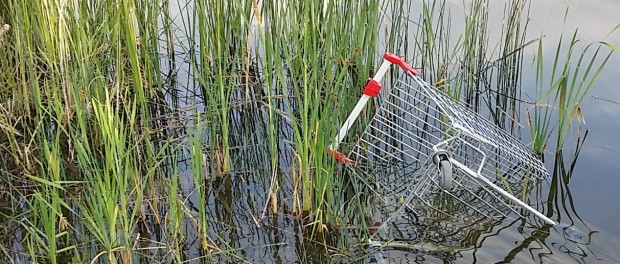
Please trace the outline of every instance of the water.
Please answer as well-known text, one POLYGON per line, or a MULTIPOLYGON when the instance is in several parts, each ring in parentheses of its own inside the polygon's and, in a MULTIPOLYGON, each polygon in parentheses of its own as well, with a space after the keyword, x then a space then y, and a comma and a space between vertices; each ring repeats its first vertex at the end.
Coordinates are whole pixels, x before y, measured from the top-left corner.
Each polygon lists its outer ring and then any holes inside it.
MULTIPOLYGON (((620 128, 620 105, 595 99, 592 95, 618 102, 620 98, 620 92, 617 88, 617 75, 620 71, 620 60, 616 53, 605 69, 596 85, 585 99, 583 105, 584 114, 588 129, 588 135, 580 154, 563 196, 566 201, 569 190, 572 203, 567 203, 567 208, 560 211, 562 225, 568 225, 568 229, 562 230, 555 228, 553 234, 559 237, 566 237, 566 247, 580 251, 585 248, 591 250, 589 257, 595 255, 601 258, 603 263, 620 259, 617 249, 620 249, 620 216, 617 202, 620 195, 615 187, 620 183, 619 170, 620 152, 620 141, 616 135, 620 128)), ((587 42, 603 40, 613 43, 620 43, 620 34, 616 32, 608 36, 609 31, 620 22, 616 15, 620 8, 615 1, 599 1, 595 2, 579 1, 569 1, 571 18, 567 20, 567 26, 579 26, 581 38, 587 42)), ((558 26, 562 14, 558 11, 565 2, 557 1, 549 1, 551 3, 532 9, 548 15, 547 23, 540 29, 546 32, 552 32, 549 28, 558 26)), ((566 148, 567 152, 576 146, 568 144, 566 148)), ((594 259, 588 259, 588 263, 595 263, 594 259)), ((561 253, 562 247, 557 247, 561 253)))

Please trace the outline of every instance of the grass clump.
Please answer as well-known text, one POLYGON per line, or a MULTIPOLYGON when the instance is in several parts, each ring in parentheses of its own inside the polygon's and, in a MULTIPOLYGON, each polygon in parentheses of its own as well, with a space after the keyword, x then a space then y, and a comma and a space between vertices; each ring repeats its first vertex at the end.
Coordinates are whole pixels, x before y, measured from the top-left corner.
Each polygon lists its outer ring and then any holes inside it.
POLYGON ((548 140, 555 131, 556 140, 555 145, 556 152, 562 150, 566 137, 574 123, 578 122, 577 127, 585 123, 582 112, 581 104, 600 75, 613 53, 614 49, 605 50, 608 46, 604 42, 590 43, 584 47, 580 46, 581 42, 577 37, 578 28, 569 37, 568 43, 564 43, 566 36, 562 35, 556 45, 550 70, 545 64, 546 60, 544 53, 544 40, 540 40, 538 45, 536 71, 537 102, 528 113, 530 129, 532 140, 532 150, 542 154, 546 149, 548 140))
MULTIPOLYGON (((61 263, 72 261, 78 263, 104 259, 110 263, 124 262, 136 260, 135 247, 140 238, 136 225, 144 220, 147 182, 153 181, 155 173, 165 159, 168 143, 154 144, 150 139, 149 131, 151 112, 150 102, 156 94, 152 84, 161 82, 159 73, 152 61, 158 61, 158 55, 152 52, 157 33, 150 31, 157 22, 157 17, 137 17, 148 12, 144 9, 157 10, 149 1, 101 1, 96 3, 84 2, 10 0, 0 5, 0 16, 3 22, 11 25, 11 29, 4 34, 0 65, 1 69, 0 86, 8 88, 0 92, 1 104, 9 107, 11 114, 3 116, 2 123, 9 124, 16 133, 7 133, 11 156, 2 169, 29 176, 29 188, 16 198, 29 205, 28 211, 23 214, 28 232, 25 240, 30 249, 30 261, 61 263)), ((158 197, 147 197, 151 202, 158 197)))

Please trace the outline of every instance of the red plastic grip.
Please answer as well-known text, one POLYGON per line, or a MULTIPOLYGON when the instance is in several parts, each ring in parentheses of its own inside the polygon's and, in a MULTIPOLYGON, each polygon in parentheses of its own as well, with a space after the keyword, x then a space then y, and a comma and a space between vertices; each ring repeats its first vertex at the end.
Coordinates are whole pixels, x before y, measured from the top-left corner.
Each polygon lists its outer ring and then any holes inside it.
POLYGON ((348 157, 340 152, 333 150, 328 149, 327 152, 327 154, 335 158, 341 163, 345 165, 351 165, 355 166, 357 164, 356 162, 349 159, 348 158, 348 157))
POLYGON ((382 87, 381 88, 381 84, 373 79, 369 79, 369 80, 364 89, 362 92, 364 94, 368 95, 372 97, 376 97, 379 93, 382 87))
POLYGON ((395 55, 390 53, 385 53, 383 57, 386 60, 393 64, 397 64, 401 67, 403 71, 408 72, 409 72, 414 75, 419 75, 419 73, 414 70, 407 62, 398 56, 395 55))

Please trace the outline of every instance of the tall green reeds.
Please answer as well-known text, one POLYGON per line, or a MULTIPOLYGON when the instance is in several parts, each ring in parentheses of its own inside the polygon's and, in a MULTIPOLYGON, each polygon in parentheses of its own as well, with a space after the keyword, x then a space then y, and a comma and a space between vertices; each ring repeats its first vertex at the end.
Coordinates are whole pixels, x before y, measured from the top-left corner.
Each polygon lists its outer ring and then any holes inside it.
POLYGON ((16 133, 9 133, 13 158, 11 169, 23 173, 38 186, 22 197, 30 206, 27 242, 31 247, 31 260, 58 263, 59 257, 67 255, 79 263, 85 259, 104 259, 111 263, 131 261, 136 241, 136 225, 143 214, 145 182, 151 181, 156 170, 161 164, 166 143, 154 148, 149 138, 150 108, 148 102, 152 95, 152 84, 161 82, 157 66, 157 33, 151 29, 157 28, 157 7, 147 1, 104 1, 95 3, 83 2, 12 0, 2 4, 1 16, 11 27, 3 40, 3 50, 0 61, 3 73, 0 83, 11 90, 3 90, 1 96, 2 104, 10 106, 12 113, 1 122, 9 124, 16 133), (82 250, 86 247, 81 241, 95 240, 87 252, 82 250), (138 17, 138 10, 153 17, 138 17), (80 190, 76 193, 68 192, 69 188, 80 190))
POLYGON ((605 50, 608 46, 603 43, 592 43, 582 46, 578 37, 578 28, 570 36, 569 42, 565 44, 565 35, 561 36, 554 51, 550 69, 547 65, 548 59, 545 55, 542 38, 538 44, 536 71, 537 102, 530 111, 529 121, 533 150, 542 154, 546 149, 549 137, 554 133, 556 138, 555 151, 561 151, 571 127, 577 122, 577 130, 583 121, 582 110, 580 106, 602 71, 613 53, 613 49, 605 50))
MULTIPOLYGON (((62 128, 70 111, 62 102, 67 90, 53 88, 63 86, 68 73, 68 39, 61 37, 66 35, 66 21, 50 10, 57 8, 62 9, 62 4, 44 1, 26 6, 22 1, 12 1, 5 7, 16 14, 8 19, 9 23, 16 25, 8 36, 12 40, 3 48, 14 52, 13 56, 18 62, 14 64, 4 61, 4 72, 15 72, 15 75, 5 75, 5 83, 13 85, 13 98, 4 96, 4 101, 14 105, 16 111, 12 115, 24 115, 21 123, 23 130, 22 134, 31 140, 32 147, 13 135, 7 134, 15 144, 14 158, 26 157, 26 163, 16 167, 29 178, 41 184, 26 201, 32 208, 30 214, 27 240, 33 254, 48 252, 49 261, 56 264, 58 255, 70 247, 62 247, 62 241, 66 239, 67 232, 56 227, 66 219, 62 212, 68 205, 60 198, 63 191, 63 183, 66 179, 63 157, 66 151, 61 144, 67 137, 67 132, 62 128), (45 28, 49 31, 44 34, 28 35, 34 29, 45 28)), ((4 116, 10 122, 18 117, 4 116)))
POLYGON ((405 38, 401 39, 409 43, 396 53, 410 53, 414 64, 427 81, 457 99, 462 99, 466 105, 476 111, 489 112, 496 124, 503 127, 509 123, 514 130, 515 121, 518 117, 518 106, 521 65, 523 50, 527 45, 525 34, 527 30, 527 13, 528 2, 519 0, 509 1, 506 5, 503 17, 504 23, 499 34, 492 32, 494 21, 489 20, 489 1, 478 0, 465 5, 462 22, 456 22, 449 3, 445 1, 433 0, 435 1, 423 1, 418 8, 419 19, 407 27, 414 27, 414 35, 409 39, 405 38), (501 39, 491 39, 498 34, 501 39), (413 47, 413 53, 407 49, 413 47))
POLYGON ((520 113, 519 100, 521 97, 521 77, 524 49, 529 45, 526 36, 529 20, 529 1, 525 0, 513 0, 506 8, 504 14, 505 20, 502 30, 502 34, 498 52, 499 58, 493 62, 497 70, 497 79, 493 84, 495 87, 495 94, 489 93, 489 101, 494 101, 494 107, 491 109, 494 120, 497 125, 510 131, 515 134, 519 126, 518 122, 520 113))
POLYGON ((210 133, 210 138, 213 161, 221 164, 220 173, 230 173, 229 130, 228 122, 230 117, 232 93, 236 91, 236 86, 240 84, 239 79, 243 70, 247 70, 248 64, 247 60, 249 56, 246 42, 248 37, 250 23, 249 16, 252 4, 248 1, 196 1, 196 13, 198 26, 199 52, 199 66, 198 79, 203 88, 202 93, 205 106, 216 113, 213 117, 212 127, 210 133))
POLYGON ((460 77, 463 81, 457 81, 455 86, 451 92, 455 98, 461 98, 469 105, 478 111, 481 101, 482 89, 488 81, 486 77, 490 72, 488 58, 487 60, 489 45, 488 40, 489 28, 488 12, 489 4, 487 0, 479 0, 472 3, 465 18, 465 27, 462 39, 462 52, 463 56, 461 63, 463 71, 460 77))
MULTIPOLYGON (((143 221, 147 213, 157 214, 158 194, 165 193, 173 216, 169 218, 171 234, 183 234, 179 224, 186 212, 177 196, 177 179, 170 179, 170 189, 159 191, 154 189, 157 171, 165 160, 176 160, 169 149, 172 138, 155 141, 162 122, 155 117, 158 105, 164 104, 161 91, 165 81, 161 73, 159 28, 170 23, 164 9, 169 1, 116 1, 80 2, 11 0, 1 5, 2 35, 1 85, 8 88, 0 96, 11 107, 3 111, 2 129, 11 146, 14 169, 27 173, 38 186, 30 198, 23 197, 32 206, 29 242, 33 257, 41 256, 55 263, 57 253, 72 251, 75 260, 98 260, 112 263, 136 259, 137 225, 143 221), (83 238, 94 241, 93 245, 77 245, 83 238), (77 188, 77 192, 68 194, 68 187, 77 188), (54 229, 61 224, 67 229, 54 229)), ((358 99, 360 89, 373 70, 377 48, 380 14, 379 0, 358 2, 306 1, 290 3, 275 1, 239 1, 223 2, 197 1, 188 7, 188 20, 196 23, 187 27, 188 46, 183 51, 196 54, 188 56, 194 69, 191 78, 200 84, 204 110, 204 122, 196 122, 197 130, 189 135, 191 171, 199 198, 199 229, 207 250, 208 234, 206 204, 206 173, 223 176, 232 170, 229 122, 234 119, 234 100, 260 101, 269 119, 268 138, 272 172, 267 181, 272 212, 277 211, 280 196, 279 153, 282 143, 294 151, 295 180, 299 179, 300 206, 298 212, 309 212, 318 223, 331 222, 340 210, 334 161, 324 154, 337 128, 336 124, 348 114, 349 106, 358 99), (261 67, 264 86, 248 86, 249 79, 257 65, 261 67), (280 140, 280 127, 290 127, 291 141, 280 140)), ((174 41, 168 35, 166 48, 174 54, 174 41)))
POLYGON ((202 140, 205 138, 204 131, 205 123, 201 120, 201 116, 199 115, 196 120, 194 127, 194 131, 190 132, 189 139, 189 156, 191 160, 190 169, 194 184, 195 187, 196 199, 198 203, 198 230, 200 237, 201 248, 204 250, 209 250, 209 238, 207 222, 208 221, 206 201, 207 193, 206 195, 208 175, 209 171, 205 171, 205 164, 202 140))
MULTIPOLYGON (((325 155, 325 151, 337 129, 338 120, 346 115, 350 104, 359 98, 361 88, 366 78, 370 77, 376 52, 378 25, 380 21, 378 1, 364 1, 356 3, 333 1, 303 1, 293 4, 287 4, 277 1, 264 1, 260 7, 261 45, 258 50, 264 50, 264 54, 258 54, 258 62, 264 66, 268 95, 281 94, 285 98, 282 102, 286 113, 285 120, 291 125, 293 136, 293 147, 295 151, 296 180, 299 184, 301 196, 300 211, 311 212, 316 220, 328 222, 339 210, 333 206, 336 201, 334 195, 334 177, 333 160, 325 155)), ((269 105, 274 106, 272 98, 269 105)))

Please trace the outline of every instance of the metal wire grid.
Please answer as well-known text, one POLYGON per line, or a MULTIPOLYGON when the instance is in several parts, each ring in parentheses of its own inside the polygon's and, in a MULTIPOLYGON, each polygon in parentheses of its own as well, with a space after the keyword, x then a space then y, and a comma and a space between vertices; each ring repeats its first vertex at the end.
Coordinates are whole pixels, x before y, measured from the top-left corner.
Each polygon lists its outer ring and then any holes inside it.
POLYGON ((386 87, 387 95, 383 99, 379 110, 349 156, 355 160, 379 160, 385 162, 425 162, 433 146, 457 132, 456 130, 463 130, 473 139, 468 142, 476 144, 483 143, 484 151, 489 157, 489 165, 482 174, 491 179, 496 178, 496 170, 493 165, 508 168, 503 173, 506 180, 513 181, 521 181, 523 174, 513 173, 515 168, 522 167, 529 172, 529 177, 534 177, 540 179, 546 179, 549 175, 537 156, 518 140, 469 109, 427 84, 417 76, 404 75, 395 85, 386 87))
MULTIPOLYGON (((421 169, 409 174, 403 174, 403 167, 379 167, 370 173, 364 169, 354 170, 358 177, 364 179, 373 192, 368 202, 368 207, 375 222, 385 223, 391 217, 390 224, 379 230, 376 236, 387 240, 418 241, 422 239, 428 242, 433 232, 442 237, 443 245, 450 246, 463 245, 463 241, 473 233, 478 233, 482 230, 488 230, 488 226, 496 225, 502 219, 506 217, 516 208, 512 207, 506 199, 493 190, 479 183, 468 174, 455 169, 454 174, 455 187, 449 192, 442 191, 437 182, 437 170, 434 164, 426 163, 421 169), (440 224, 446 226, 439 230, 434 230, 428 226, 440 224)), ((530 184, 525 191, 528 193, 534 185, 530 184)))
POLYGON ((450 97, 445 95, 435 88, 432 87, 418 76, 405 75, 404 77, 412 81, 399 81, 401 85, 409 86, 409 89, 423 89, 425 94, 434 101, 437 105, 451 121, 452 125, 460 125, 460 127, 464 127, 468 134, 482 138, 488 145, 485 151, 487 155, 495 152, 494 149, 501 151, 501 158, 492 160, 498 160, 515 159, 515 161, 506 163, 507 164, 526 166, 531 170, 533 176, 542 179, 546 179, 550 176, 539 158, 525 145, 518 139, 507 133, 499 127, 481 116, 475 112, 465 107, 457 101, 450 97))
POLYGON ((488 157, 480 173, 495 184, 517 197, 525 196, 538 181, 549 176, 539 159, 521 142, 467 108, 432 87, 416 76, 405 75, 393 85, 384 87, 385 93, 380 96, 380 107, 365 131, 349 154, 349 158, 359 163, 355 170, 369 183, 375 187, 375 192, 381 197, 382 203, 377 203, 382 215, 391 215, 401 208, 400 204, 407 203, 405 208, 418 212, 423 212, 427 209, 462 220, 469 216, 476 217, 482 216, 491 219, 506 218, 511 211, 519 214, 517 210, 508 199, 481 183, 466 172, 458 168, 453 168, 453 189, 449 192, 442 191, 437 182, 439 174, 436 167, 430 160, 435 145, 457 135, 456 139, 441 147, 450 153, 451 157, 475 171, 483 161, 482 151, 488 157))

